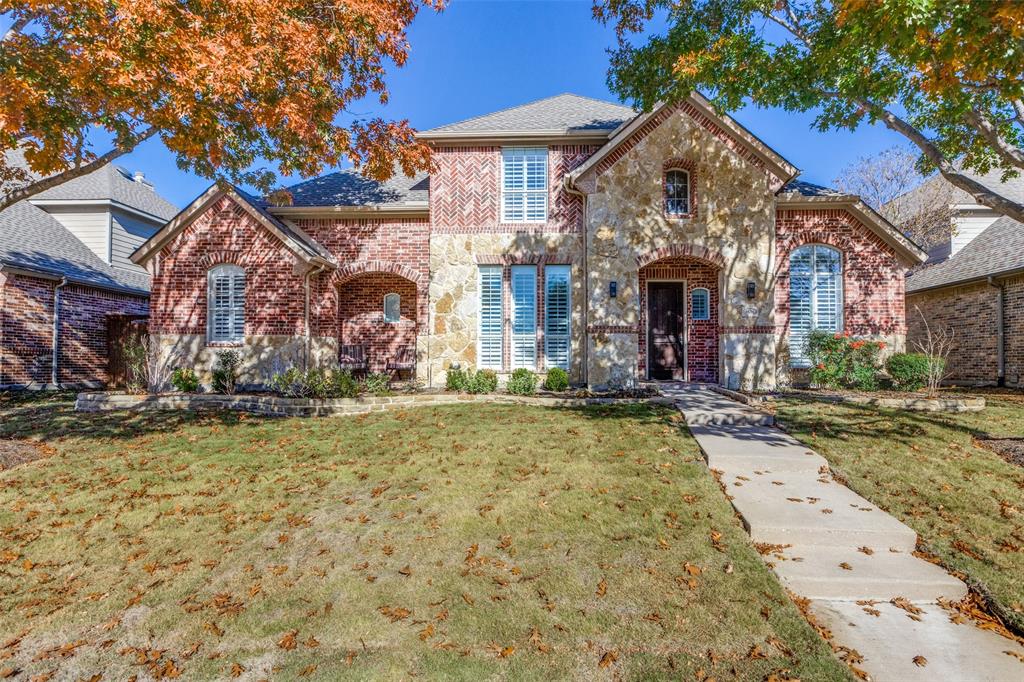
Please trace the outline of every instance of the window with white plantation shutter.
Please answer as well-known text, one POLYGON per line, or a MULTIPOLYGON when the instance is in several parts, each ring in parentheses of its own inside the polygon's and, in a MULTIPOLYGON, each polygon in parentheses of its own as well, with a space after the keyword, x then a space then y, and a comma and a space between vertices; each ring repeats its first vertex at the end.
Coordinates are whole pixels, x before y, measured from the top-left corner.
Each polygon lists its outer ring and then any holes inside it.
POLYGON ((512 311, 511 338, 512 368, 522 368, 535 369, 537 356, 537 267, 533 265, 520 265, 511 267, 512 311))
POLYGON ((547 220, 548 185, 547 148, 503 148, 502 155, 502 222, 518 222, 541 223, 547 220))
POLYGON ((244 340, 245 326, 245 272, 240 266, 224 264, 216 266, 209 271, 208 313, 209 317, 209 340, 216 342, 238 342, 244 340))
POLYGON ((843 323, 842 258, 838 250, 822 245, 806 245, 795 250, 790 257, 790 321, 789 340, 791 363, 794 367, 808 367, 810 363, 806 346, 810 333, 816 330, 831 332, 841 332, 843 323))
POLYGON ((502 369, 503 351, 502 343, 503 329, 502 288, 502 266, 479 266, 479 312, 478 367, 498 370, 502 369))
POLYGON ((570 322, 571 308, 570 267, 566 265, 554 265, 545 267, 545 288, 544 299, 545 307, 544 330, 545 362, 547 368, 556 367, 568 370, 570 363, 570 322))

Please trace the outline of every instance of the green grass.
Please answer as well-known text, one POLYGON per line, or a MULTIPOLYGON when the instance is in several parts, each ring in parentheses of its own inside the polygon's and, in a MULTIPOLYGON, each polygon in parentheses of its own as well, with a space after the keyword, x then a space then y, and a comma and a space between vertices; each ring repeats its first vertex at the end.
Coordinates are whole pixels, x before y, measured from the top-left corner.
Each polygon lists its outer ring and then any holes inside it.
POLYGON ((784 428, 827 458, 832 466, 846 476, 851 488, 916 529, 927 551, 937 555, 948 569, 964 573, 984 594, 995 601, 998 611, 1020 631, 1024 629, 1024 470, 975 443, 978 435, 1024 437, 1024 399, 988 393, 988 407, 981 412, 958 414, 918 413, 845 404, 830 404, 793 399, 779 401, 777 417, 784 428))
POLYGON ((50 457, 0 473, 0 553, 0 632, 22 639, 0 651, 0 667, 73 680, 103 671, 105 680, 179 672, 186 678, 381 679, 418 677, 456 679, 688 679, 701 675, 757 681, 781 669, 806 680, 848 679, 848 674, 799 614, 760 560, 674 413, 648 406, 562 410, 521 406, 459 405, 346 418, 270 420, 231 414, 77 415, 64 403, 0 403, 0 437, 41 438, 57 451, 50 457))

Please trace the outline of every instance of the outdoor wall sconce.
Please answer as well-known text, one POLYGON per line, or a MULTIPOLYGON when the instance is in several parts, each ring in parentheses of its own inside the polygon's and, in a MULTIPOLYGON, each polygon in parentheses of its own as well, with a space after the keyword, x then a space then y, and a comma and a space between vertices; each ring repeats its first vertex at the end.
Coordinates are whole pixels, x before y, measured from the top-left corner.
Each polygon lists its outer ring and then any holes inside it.
POLYGON ((609 281, 609 295, 612 299, 617 297, 617 281, 609 281))
POLYGON ((753 300, 756 295, 756 283, 753 281, 746 281, 746 298, 749 300, 753 300))

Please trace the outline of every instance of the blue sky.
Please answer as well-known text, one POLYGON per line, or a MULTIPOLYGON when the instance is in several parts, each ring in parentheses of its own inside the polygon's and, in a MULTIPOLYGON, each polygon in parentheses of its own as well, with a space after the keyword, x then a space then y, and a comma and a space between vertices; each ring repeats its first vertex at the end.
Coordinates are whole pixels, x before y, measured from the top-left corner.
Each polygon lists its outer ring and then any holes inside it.
MULTIPOLYGON (((564 92, 616 101, 605 84, 608 61, 606 50, 614 44, 614 33, 591 18, 591 0, 536 1, 452 0, 449 8, 440 14, 422 10, 410 29, 411 55, 406 67, 394 70, 390 79, 391 101, 385 108, 375 102, 353 108, 354 115, 380 115, 395 119, 408 118, 415 128, 424 129, 564 92)), ((802 170, 801 179, 829 185, 842 168, 853 160, 905 141, 880 126, 862 126, 854 132, 817 132, 811 129, 813 114, 797 114, 749 107, 733 114, 735 118, 802 170)), ((209 185, 209 180, 178 170, 173 157, 157 140, 151 140, 118 161, 130 171, 142 170, 168 200, 182 208, 209 185)))

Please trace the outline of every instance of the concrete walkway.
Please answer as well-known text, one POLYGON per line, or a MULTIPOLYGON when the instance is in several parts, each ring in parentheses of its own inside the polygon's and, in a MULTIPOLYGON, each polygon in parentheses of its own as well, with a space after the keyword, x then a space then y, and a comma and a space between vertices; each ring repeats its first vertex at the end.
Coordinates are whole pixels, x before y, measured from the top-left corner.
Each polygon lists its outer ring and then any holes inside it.
POLYGON ((811 612, 834 634, 835 644, 855 649, 864 660, 857 665, 877 682, 923 680, 994 681, 1024 680, 1024 662, 1005 652, 1024 654, 1024 647, 985 629, 950 621, 950 613, 935 604, 940 597, 956 602, 967 594, 967 586, 940 568, 914 556, 916 532, 833 479, 826 460, 774 426, 770 417, 701 386, 663 383, 661 391, 675 400, 712 470, 717 471, 731 501, 740 514, 754 542, 766 544, 764 557, 788 589, 811 600, 811 612))

